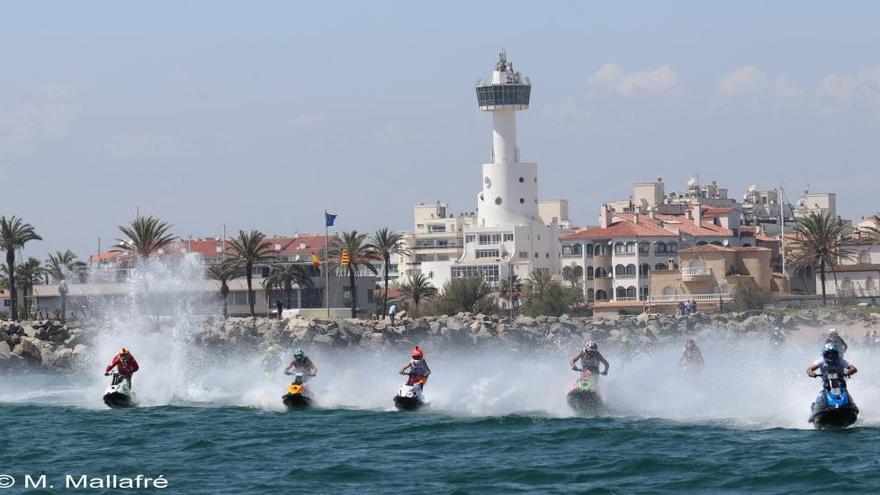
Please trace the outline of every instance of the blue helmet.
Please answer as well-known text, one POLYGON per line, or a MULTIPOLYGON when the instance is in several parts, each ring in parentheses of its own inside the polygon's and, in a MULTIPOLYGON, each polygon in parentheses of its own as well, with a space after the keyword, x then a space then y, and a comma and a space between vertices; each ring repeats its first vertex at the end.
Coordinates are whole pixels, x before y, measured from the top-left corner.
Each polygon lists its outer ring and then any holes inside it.
POLYGON ((822 352, 822 356, 825 361, 828 362, 836 361, 840 357, 840 352, 839 348, 836 344, 832 343, 828 343, 823 346, 822 352))

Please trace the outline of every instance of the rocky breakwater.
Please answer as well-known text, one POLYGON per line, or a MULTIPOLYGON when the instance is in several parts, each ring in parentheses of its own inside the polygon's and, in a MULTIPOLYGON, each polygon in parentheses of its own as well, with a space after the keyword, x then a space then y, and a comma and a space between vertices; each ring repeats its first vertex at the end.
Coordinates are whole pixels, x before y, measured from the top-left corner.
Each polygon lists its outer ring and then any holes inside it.
POLYGON ((65 325, 58 321, 46 320, 26 322, 0 322, 0 372, 8 371, 41 369, 51 371, 63 371, 75 369, 89 351, 83 337, 83 329, 77 324, 65 325))
POLYGON ((773 314, 756 311, 712 315, 699 313, 687 316, 656 314, 607 318, 599 317, 540 316, 536 317, 519 316, 512 321, 488 315, 462 313, 452 316, 409 318, 392 325, 385 321, 347 320, 238 318, 207 320, 195 338, 196 343, 211 349, 220 350, 258 351, 270 344, 332 348, 405 348, 416 344, 436 347, 452 346, 475 347, 493 346, 515 351, 526 351, 530 349, 568 349, 582 345, 586 340, 594 340, 614 346, 624 342, 647 347, 668 342, 677 342, 685 336, 700 335, 729 339, 766 336, 776 326, 794 334, 802 329, 820 329, 836 327, 854 336, 857 331, 880 326, 880 315, 868 315, 858 312, 814 310, 791 314, 773 314))

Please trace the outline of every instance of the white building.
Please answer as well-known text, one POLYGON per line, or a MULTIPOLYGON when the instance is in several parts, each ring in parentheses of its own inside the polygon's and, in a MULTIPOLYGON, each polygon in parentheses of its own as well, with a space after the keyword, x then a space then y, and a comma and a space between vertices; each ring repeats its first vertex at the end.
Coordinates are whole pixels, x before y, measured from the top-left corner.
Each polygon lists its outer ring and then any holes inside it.
POLYGON ((413 252, 411 261, 400 260, 399 265, 402 281, 419 273, 425 273, 436 287, 442 287, 449 279, 480 277, 493 286, 502 278, 514 274, 524 279, 536 270, 545 270, 558 275, 560 258, 558 236, 560 222, 569 225, 567 200, 551 200, 541 204, 538 193, 538 163, 521 161, 516 132, 516 112, 528 109, 531 87, 530 81, 515 70, 502 50, 490 80, 478 82, 476 93, 480 110, 492 113, 492 150, 489 162, 482 165, 482 188, 477 197, 477 214, 452 217, 447 215, 445 204, 429 205, 424 212, 418 206, 415 211, 416 229, 405 241, 413 252))

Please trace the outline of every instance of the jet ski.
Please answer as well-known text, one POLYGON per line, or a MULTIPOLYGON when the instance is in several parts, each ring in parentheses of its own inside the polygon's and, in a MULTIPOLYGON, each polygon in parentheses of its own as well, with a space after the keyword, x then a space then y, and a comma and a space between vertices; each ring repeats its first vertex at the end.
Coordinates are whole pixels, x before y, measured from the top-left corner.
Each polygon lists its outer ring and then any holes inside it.
POLYGON ((842 378, 836 373, 828 373, 826 377, 830 385, 829 389, 823 389, 819 394, 816 400, 811 406, 811 415, 809 421, 818 429, 834 429, 845 428, 856 422, 859 410, 845 387, 842 378))
MULTIPOLYGON (((293 374, 293 380, 288 386, 286 394, 282 396, 282 401, 289 410, 296 409, 304 409, 311 406, 312 398, 310 393, 305 384, 304 375, 301 371, 293 374)), ((286 375, 292 375, 288 371, 286 375)))
POLYGON ((567 395, 567 402, 572 409, 579 414, 596 414, 602 407, 602 400, 596 389, 596 382, 590 369, 578 369, 581 373, 581 375, 567 395))
POLYGON ((135 406, 133 394, 130 388, 127 380, 117 372, 109 373, 111 377, 111 384, 105 391, 103 398, 104 403, 111 408, 125 408, 135 406))
POLYGON ((416 410, 425 405, 422 392, 424 381, 411 385, 405 384, 400 387, 397 394, 394 397, 394 401, 395 407, 399 410, 416 410))

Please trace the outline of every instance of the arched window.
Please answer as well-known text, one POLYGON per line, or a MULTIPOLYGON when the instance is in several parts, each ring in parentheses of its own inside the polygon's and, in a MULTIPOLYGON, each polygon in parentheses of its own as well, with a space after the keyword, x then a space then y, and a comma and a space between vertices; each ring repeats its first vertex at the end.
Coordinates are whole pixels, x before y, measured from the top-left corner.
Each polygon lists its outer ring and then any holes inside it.
POLYGON ((695 258, 688 263, 688 267, 691 268, 705 268, 705 264, 701 259, 697 258, 695 258))
POLYGON ((637 296, 637 291, 636 287, 632 286, 631 286, 626 289, 626 296, 624 297, 632 298, 636 298, 637 296))
POLYGON ((572 246, 570 245, 563 245, 562 248, 562 253, 564 256, 573 254, 572 253, 572 246))
POLYGON ((614 244, 614 253, 617 254, 625 254, 626 248, 625 244, 621 242, 618 242, 614 244))
POLYGON ((619 264, 615 266, 615 275, 617 276, 621 276, 626 274, 626 268, 623 264, 619 264))
POLYGON ((606 246, 604 245, 598 244, 593 246, 593 252, 595 256, 604 256, 606 253, 606 246))
POLYGON ((595 292, 595 300, 598 301, 606 301, 608 300, 608 296, 606 291, 600 289, 595 292))
POLYGON ((635 275, 636 273, 636 265, 634 264, 628 264, 625 269, 625 273, 628 275, 635 275))
POLYGON ((590 301, 594 300, 594 289, 590 288, 587 290, 586 296, 587 294, 587 300, 590 301))
POLYGON ((608 276, 607 270, 605 268, 601 267, 597 267, 595 270, 595 277, 599 278, 603 278, 608 276))
POLYGON ((587 269, 587 278, 589 279, 593 279, 594 275, 594 270, 592 266, 588 266, 587 269))
POLYGON ((650 253, 650 243, 646 242, 639 242, 638 245, 639 254, 644 254, 646 255, 650 253))
POLYGON ((667 251, 667 247, 666 243, 662 242, 657 242, 655 245, 655 253, 666 253, 667 251))
POLYGON ((667 265, 664 263, 657 263, 654 268, 655 271, 663 271, 667 270, 667 265))
POLYGON ((573 255, 582 255, 583 251, 583 246, 579 243, 571 246, 571 251, 573 255))
POLYGON ((623 287, 617 287, 615 291, 615 297, 618 298, 623 298, 627 297, 627 289, 623 287))
POLYGON ((636 243, 634 242, 627 242, 625 248, 625 252, 628 254, 634 254, 636 249, 636 243))
POLYGON ((672 242, 668 243, 667 248, 668 252, 673 253, 677 252, 679 248, 678 249, 678 244, 675 242, 672 242))

